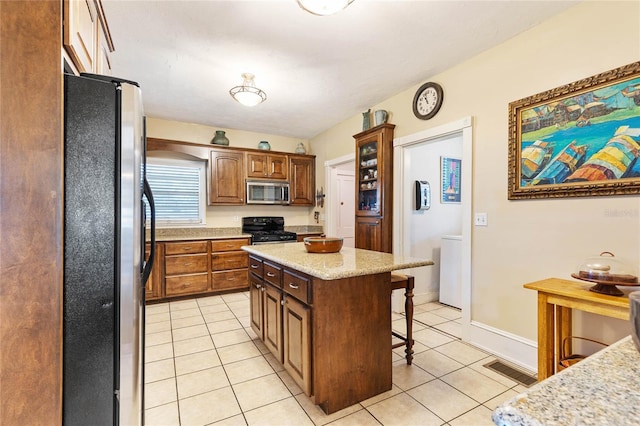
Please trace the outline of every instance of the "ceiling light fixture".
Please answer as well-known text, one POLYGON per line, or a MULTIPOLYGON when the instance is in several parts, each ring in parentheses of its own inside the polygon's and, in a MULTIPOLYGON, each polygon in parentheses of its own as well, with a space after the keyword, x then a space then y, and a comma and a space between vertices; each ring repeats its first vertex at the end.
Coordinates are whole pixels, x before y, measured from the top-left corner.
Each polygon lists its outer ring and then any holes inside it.
POLYGON ((355 0, 296 0, 301 8, 310 13, 321 16, 331 15, 338 12, 343 9, 344 9, 355 0))
POLYGON ((243 82, 242 85, 233 87, 229 92, 234 99, 243 105, 248 106, 255 106, 266 100, 267 96, 265 92, 255 86, 254 79, 254 75, 250 73, 242 73, 243 82))

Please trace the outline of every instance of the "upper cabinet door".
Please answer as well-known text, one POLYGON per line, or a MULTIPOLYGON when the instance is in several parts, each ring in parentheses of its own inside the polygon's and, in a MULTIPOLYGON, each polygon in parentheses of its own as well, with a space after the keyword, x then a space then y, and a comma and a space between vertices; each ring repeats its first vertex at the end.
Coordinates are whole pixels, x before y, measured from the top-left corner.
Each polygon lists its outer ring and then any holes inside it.
POLYGON ((64 0, 64 45, 72 60, 80 72, 93 72, 95 68, 97 25, 97 11, 93 0, 64 0))
POLYGON ((291 196, 290 205, 301 206, 314 206, 315 184, 315 158, 307 156, 290 156, 290 192, 291 196))
POLYGON ((110 58, 110 54, 112 51, 112 47, 110 44, 106 34, 102 31, 98 31, 98 42, 96 58, 96 73, 103 75, 112 75, 112 71, 110 58))
POLYGON ((239 205, 244 204, 244 152, 240 151, 211 149, 210 154, 209 171, 210 175, 209 184, 209 205, 239 205))
POLYGON ((288 158, 286 155, 253 153, 246 153, 247 175, 248 178, 261 178, 286 180, 288 176, 288 158))
POLYGON ((375 127, 354 136, 356 144, 356 216, 383 216, 392 214, 393 160, 393 131, 395 126, 387 123, 375 127))

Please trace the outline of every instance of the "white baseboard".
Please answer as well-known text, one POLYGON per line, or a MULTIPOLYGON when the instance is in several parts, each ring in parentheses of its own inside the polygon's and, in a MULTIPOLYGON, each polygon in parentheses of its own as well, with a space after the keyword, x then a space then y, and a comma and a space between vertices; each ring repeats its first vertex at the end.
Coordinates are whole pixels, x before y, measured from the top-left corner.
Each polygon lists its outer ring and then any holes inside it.
POLYGON ((537 373, 537 342, 533 341, 472 320, 470 324, 463 324, 462 336, 462 340, 488 352, 493 354, 498 357, 515 365, 519 366, 532 373, 537 373))

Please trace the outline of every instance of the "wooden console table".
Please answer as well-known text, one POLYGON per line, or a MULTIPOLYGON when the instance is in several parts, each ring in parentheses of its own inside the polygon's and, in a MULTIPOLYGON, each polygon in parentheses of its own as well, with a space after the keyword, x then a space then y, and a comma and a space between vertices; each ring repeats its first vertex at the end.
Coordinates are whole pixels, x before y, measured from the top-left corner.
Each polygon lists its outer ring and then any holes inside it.
MULTIPOLYGON (((618 287, 624 292, 624 296, 612 296, 593 292, 587 290, 595 284, 587 282, 580 282, 554 278, 550 278, 540 281, 524 284, 524 288, 538 291, 538 382, 554 374, 559 361, 561 345, 564 337, 572 335, 572 308, 596 314, 625 320, 629 320, 629 293, 638 289, 634 287, 618 287)), ((571 351, 570 341, 567 349, 571 351)))

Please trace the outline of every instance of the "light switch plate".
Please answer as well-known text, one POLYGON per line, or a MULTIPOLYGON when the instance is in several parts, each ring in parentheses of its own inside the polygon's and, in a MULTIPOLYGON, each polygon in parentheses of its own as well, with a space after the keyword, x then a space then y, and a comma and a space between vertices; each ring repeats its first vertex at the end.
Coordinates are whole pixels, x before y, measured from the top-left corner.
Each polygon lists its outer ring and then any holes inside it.
POLYGON ((475 226, 488 226, 488 220, 487 213, 476 213, 474 217, 474 222, 475 226))

